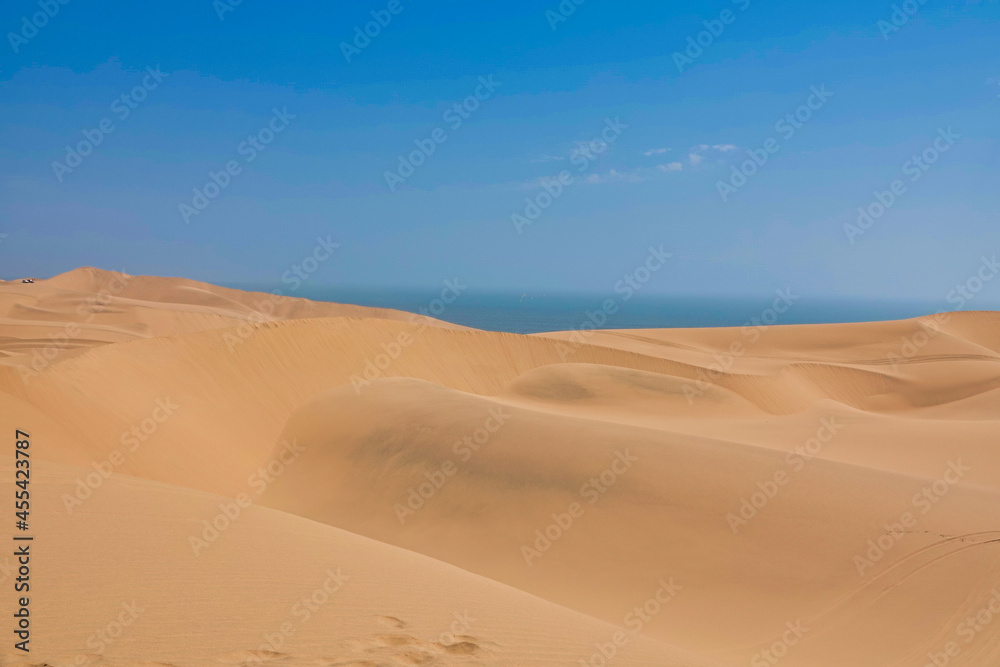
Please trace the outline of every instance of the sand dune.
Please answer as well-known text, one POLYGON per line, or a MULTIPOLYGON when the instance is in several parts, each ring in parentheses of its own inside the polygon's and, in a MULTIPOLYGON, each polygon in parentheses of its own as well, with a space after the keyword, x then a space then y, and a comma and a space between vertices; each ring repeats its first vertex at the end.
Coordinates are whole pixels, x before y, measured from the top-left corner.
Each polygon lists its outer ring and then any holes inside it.
POLYGON ((110 298, 99 296, 121 276, 85 268, 33 284, 0 283, 0 428, 30 428, 43 470, 47 578, 68 571, 39 617, 73 631, 38 657, 57 665, 88 651, 78 644, 92 618, 78 591, 88 591, 106 613, 148 583, 160 601, 155 621, 95 659, 113 663, 243 663, 256 657, 329 664, 587 664, 618 625, 629 639, 611 664, 923 665, 945 650, 949 665, 986 665, 1000 660, 1000 623, 983 623, 1000 577, 1000 312, 967 312, 895 322, 721 329, 568 332, 528 336, 472 330, 392 311, 281 299, 268 322, 254 323, 255 304, 269 297, 177 279, 133 277, 110 298), (328 614, 275 656, 248 653, 313 580, 331 551, 364 575, 365 585, 330 602, 328 614), (202 557, 187 558, 184 531, 218 513, 219 496, 250 499, 254 507, 202 557), (473 605, 488 622, 464 648, 434 639, 456 606, 473 605), (143 557, 124 565, 104 552, 107 541, 133 543, 143 557), (198 615, 184 618, 173 588, 179 580, 196 592, 198 615), (86 479, 97 469, 115 472, 88 495, 86 479), (79 324, 60 344, 51 336, 79 324), (142 578, 151 563, 166 574, 142 578))
MULTIPOLYGON (((74 490, 75 481, 88 471, 56 463, 38 467, 33 488, 40 499, 33 571, 46 588, 35 595, 33 663, 101 665, 289 665, 574 665, 608 642, 618 629, 503 585, 428 558, 311 521, 256 506, 240 508, 233 500, 118 475, 104 481, 85 504, 69 515, 55 499, 74 490)), ((648 638, 631 634, 617 658, 634 665, 712 665, 648 638)), ((28 661, 7 650, 4 664, 28 661)))
POLYGON ((136 339, 242 326, 237 336, 253 323, 317 317, 365 317, 422 322, 452 328, 460 327, 421 316, 387 309, 315 302, 304 299, 230 289, 186 279, 138 276, 86 267, 30 284, 11 281, 0 284, 0 324, 8 334, 0 337, 0 364, 5 356, 28 356, 17 361, 21 364, 50 362, 65 351, 136 339))
MULTIPOLYGON (((612 622, 622 619, 653 581, 671 576, 684 591, 644 629, 650 636, 678 641, 691 650, 750 659, 773 630, 801 618, 811 631, 795 649, 800 660, 816 660, 852 636, 836 627, 893 630, 899 621, 884 610, 904 596, 927 610, 921 632, 886 641, 885 654, 852 655, 853 664, 880 664, 959 611, 961 604, 917 579, 907 583, 908 567, 891 572, 876 564, 860 575, 854 561, 888 518, 914 508, 908 500, 928 482, 919 478, 825 460, 788 462, 785 453, 740 443, 528 410, 410 380, 384 380, 360 398, 347 388, 335 389, 294 414, 283 436, 305 447, 301 460, 264 492, 263 503, 433 556, 612 622), (754 516, 740 517, 741 500, 771 485, 775 494, 754 516), (324 490, 305 498, 301 488, 324 490), (771 481, 780 470, 786 483, 771 481)), ((934 506, 894 549, 900 561, 942 541, 942 535, 986 535, 979 551, 934 566, 949 571, 949 588, 970 591, 981 577, 998 576, 1000 505, 996 492, 948 487, 946 503, 934 506)), ((815 420, 814 430, 822 434, 823 422, 831 423, 829 448, 852 434, 832 416, 815 420)), ((961 541, 935 554, 950 557, 967 544, 961 541)), ((946 462, 936 475, 949 474, 946 462)))

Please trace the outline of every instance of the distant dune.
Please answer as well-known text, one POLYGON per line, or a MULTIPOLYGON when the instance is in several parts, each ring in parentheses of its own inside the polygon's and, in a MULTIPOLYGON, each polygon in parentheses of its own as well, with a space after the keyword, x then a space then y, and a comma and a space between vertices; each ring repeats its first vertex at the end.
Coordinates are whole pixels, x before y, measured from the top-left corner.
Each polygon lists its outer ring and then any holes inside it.
MULTIPOLYGON (((741 328, 567 332, 526 336, 475 330, 395 311, 243 292, 177 278, 135 277, 87 268, 33 283, 0 282, 0 427, 32 432, 36 593, 32 658, 5 649, 5 662, 55 665, 402 665, 897 666, 1000 665, 1000 312, 966 312, 893 322, 741 328), (115 638, 100 632, 134 614, 115 638)), ((12 499, 13 454, 1 466, 12 499)), ((0 557, 0 578, 13 576, 0 557)), ((9 594, 0 608, 11 619, 9 594)))

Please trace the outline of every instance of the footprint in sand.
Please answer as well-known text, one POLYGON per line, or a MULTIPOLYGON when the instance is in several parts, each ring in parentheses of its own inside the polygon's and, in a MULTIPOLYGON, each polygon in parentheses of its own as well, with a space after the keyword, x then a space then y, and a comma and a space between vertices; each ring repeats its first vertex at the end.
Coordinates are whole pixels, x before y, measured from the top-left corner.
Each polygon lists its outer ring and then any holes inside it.
POLYGON ((473 655, 481 648, 476 643, 467 641, 462 641, 455 643, 446 645, 444 644, 439 644, 440 648, 446 653, 450 655, 473 655))
POLYGON ((384 634, 375 636, 375 642, 379 643, 385 646, 397 647, 406 646, 412 646, 426 648, 433 646, 431 642, 425 641, 409 635, 397 634, 384 634))
MULTIPOLYGON (((427 641, 408 634, 388 633, 365 637, 354 637, 340 641, 340 646, 351 653, 362 654, 354 658, 345 655, 340 660, 326 659, 320 662, 326 667, 381 667, 391 665, 403 665, 412 666, 433 665, 466 664, 467 657, 479 655, 483 649, 477 638, 468 636, 455 637, 451 643, 427 641)), ((404 623, 393 617, 380 617, 380 623, 383 618, 404 623)))

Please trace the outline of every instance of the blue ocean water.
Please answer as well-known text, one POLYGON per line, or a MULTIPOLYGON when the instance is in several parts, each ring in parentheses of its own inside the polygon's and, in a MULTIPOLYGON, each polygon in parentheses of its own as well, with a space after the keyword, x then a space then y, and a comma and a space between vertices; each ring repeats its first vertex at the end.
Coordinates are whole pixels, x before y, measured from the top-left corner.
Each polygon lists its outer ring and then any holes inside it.
POLYGON ((280 288, 284 295, 324 301, 388 308, 429 315, 449 322, 480 329, 524 334, 585 328, 660 328, 741 326, 747 324, 798 324, 894 320, 927 315, 947 309, 947 304, 911 301, 883 301, 812 299, 793 292, 784 299, 777 294, 759 297, 639 296, 626 300, 622 294, 594 294, 526 295, 465 290, 449 304, 438 301, 441 291, 359 289, 305 284, 295 291, 267 285, 231 284, 235 288, 267 292, 280 288))

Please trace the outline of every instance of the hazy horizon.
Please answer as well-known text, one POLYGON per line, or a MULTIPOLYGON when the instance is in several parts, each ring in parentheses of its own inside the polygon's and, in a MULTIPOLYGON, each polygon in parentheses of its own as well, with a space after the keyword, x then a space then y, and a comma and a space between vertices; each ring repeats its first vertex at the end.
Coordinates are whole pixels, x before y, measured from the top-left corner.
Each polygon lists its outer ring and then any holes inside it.
MULTIPOLYGON (((0 56, 0 109, 4 117, 0 172, 0 275, 55 274, 84 264, 215 282, 276 282, 322 242, 340 246, 310 279, 331 285, 432 286, 455 276, 490 291, 605 290, 642 263, 651 245, 672 254, 666 270, 646 285, 648 293, 766 294, 788 285, 811 297, 945 300, 1000 248, 995 192, 1000 72, 993 57, 1000 3, 920 4, 916 13, 898 15, 892 3, 845 2, 832 6, 771 5, 743 0, 729 2, 581 4, 563 17, 555 3, 401 5, 388 21, 378 7, 320 7, 292 2, 275 11, 249 3, 183 2, 95 13, 70 3, 34 32, 23 23, 37 4, 18 0, 3 11, 8 45, 0 56), (366 40, 356 35, 375 15, 387 23, 366 40)), ((991 283, 973 304, 998 303, 999 290, 991 283)))
MULTIPOLYGON (((588 327, 593 320, 585 314, 599 310, 608 298, 622 311, 611 315, 601 328, 669 328, 742 326, 776 300, 788 306, 771 324, 809 324, 867 322, 905 319, 955 311, 999 309, 1000 302, 977 293, 952 289, 940 299, 898 298, 851 295, 833 296, 801 293, 789 284, 770 293, 731 292, 727 293, 667 293, 653 289, 655 272, 646 283, 620 280, 604 289, 564 289, 546 290, 485 288, 463 282, 460 276, 453 276, 435 285, 379 285, 330 284, 312 274, 286 273, 284 281, 218 281, 221 287, 335 303, 387 308, 431 315, 439 319, 476 328, 519 333, 535 333, 588 327), (429 313, 427 306, 443 291, 455 296, 441 313, 429 313)), ((26 275, 0 275, 0 280, 45 279, 54 276, 26 275)), ((136 275, 126 267, 115 269, 93 268, 136 275)), ((186 278, 191 276, 164 276, 186 278)))

